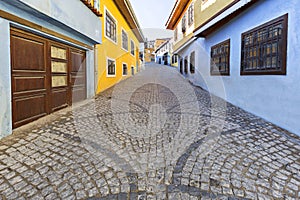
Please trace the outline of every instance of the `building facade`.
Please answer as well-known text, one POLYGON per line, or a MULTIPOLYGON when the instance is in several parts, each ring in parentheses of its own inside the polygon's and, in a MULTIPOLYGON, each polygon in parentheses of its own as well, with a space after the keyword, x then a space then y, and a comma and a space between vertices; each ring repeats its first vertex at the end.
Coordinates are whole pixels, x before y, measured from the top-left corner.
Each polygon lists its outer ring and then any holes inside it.
POLYGON ((195 38, 192 44, 196 47, 195 56, 195 73, 193 74, 182 72, 189 80, 214 94, 223 98, 231 103, 240 107, 265 119, 300 136, 300 107, 299 105, 300 97, 296 91, 300 91, 300 86, 296 83, 300 76, 300 71, 298 67, 299 59, 299 51, 297 47, 300 42, 298 35, 299 29, 300 10, 294 8, 300 7, 300 2, 296 0, 287 2, 280 0, 266 1, 248 0, 250 1, 218 0, 206 0, 208 1, 197 0, 195 3, 195 27, 193 37, 195 38), (215 86, 218 81, 219 86, 215 86), (218 88, 224 88, 219 91, 218 88))
POLYGON ((139 26, 139 24, 132 8, 128 0, 123 1, 121 0, 102 0, 100 6, 100 12, 103 13, 102 22, 102 27, 103 31, 102 36, 102 44, 97 46, 97 70, 98 82, 97 93, 111 87, 120 81, 125 79, 133 75, 139 71, 141 67, 141 63, 139 57, 139 51, 140 43, 144 43, 144 37, 139 26))
POLYGON ((155 52, 154 54, 155 49, 154 48, 155 40, 149 40, 151 41, 146 40, 146 42, 144 44, 145 49, 144 50, 144 54, 145 62, 147 63, 151 62, 155 62, 155 52))
POLYGON ((100 14, 97 1, 93 4, 87 3, 89 7, 79 0, 68 0, 64 1, 54 0, 37 1, 31 0, 16 0, 14 1, 4 0, 0 2, 0 60, 2 73, 0 75, 0 138, 10 134, 14 128, 21 126, 57 110, 68 106, 75 102, 95 96, 95 78, 94 73, 95 69, 94 50, 94 44, 101 44, 101 22, 99 19, 100 14), (82 14, 78 19, 78 13, 82 14))
POLYGON ((155 51, 155 62, 159 64, 167 65, 171 65, 171 60, 172 54, 171 56, 172 48, 172 39, 170 38, 168 39, 166 39, 165 42, 160 45, 155 51))
POLYGON ((171 60, 172 66, 178 66, 178 71, 185 76, 193 75, 195 72, 195 52, 197 48, 194 42, 195 40, 193 33, 195 26, 194 12, 195 0, 179 0, 175 2, 174 7, 166 24, 166 28, 174 31, 173 42, 173 55, 171 60))

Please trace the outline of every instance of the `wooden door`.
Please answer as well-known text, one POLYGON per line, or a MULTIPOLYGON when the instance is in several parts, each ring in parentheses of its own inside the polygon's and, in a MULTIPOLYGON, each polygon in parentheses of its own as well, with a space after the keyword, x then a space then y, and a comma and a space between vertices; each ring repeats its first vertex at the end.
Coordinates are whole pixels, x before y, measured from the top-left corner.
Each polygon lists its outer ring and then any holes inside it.
POLYGON ((85 51, 63 44, 17 29, 11 29, 11 66, 12 88, 12 104, 13 128, 15 128, 35 120, 41 117, 72 104, 72 103, 86 99, 86 70, 85 51))
POLYGON ((46 56, 46 42, 44 39, 25 32, 19 31, 11 30, 11 66, 12 88, 12 106, 13 128, 23 125, 45 115, 49 112, 47 105, 48 103, 48 90, 47 81, 48 83, 46 56))

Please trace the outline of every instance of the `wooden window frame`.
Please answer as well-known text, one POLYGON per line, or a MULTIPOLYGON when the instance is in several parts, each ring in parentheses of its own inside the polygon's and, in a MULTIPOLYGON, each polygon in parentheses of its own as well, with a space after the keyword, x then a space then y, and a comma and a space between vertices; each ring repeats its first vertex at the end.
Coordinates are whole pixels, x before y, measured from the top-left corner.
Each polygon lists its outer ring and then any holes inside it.
POLYGON ((225 76, 229 76, 230 74, 230 39, 228 39, 226 40, 221 42, 211 47, 211 57, 210 70, 210 74, 213 76, 219 76, 217 75, 225 76), (221 66, 224 65, 224 70, 221 71, 221 66), (215 62, 214 60, 218 60, 220 62, 215 62), (214 70, 217 68, 218 68, 218 70, 214 70), (218 67, 215 66, 217 65, 218 67), (226 47, 227 45, 227 49, 226 47))
POLYGON ((128 38, 129 40, 127 32, 122 28, 121 32, 122 32, 121 36, 122 42, 122 49, 128 52, 128 48, 129 50, 128 46, 129 48, 128 42, 128 38), (124 41, 124 36, 126 36, 127 40, 127 41, 124 41), (124 47, 125 44, 126 44, 128 45, 124 47))
POLYGON ((106 71, 107 77, 116 77, 116 68, 117 68, 116 64, 116 60, 108 57, 106 59, 107 63, 106 61, 106 71), (108 66, 109 62, 109 61, 113 61, 114 63, 114 74, 109 74, 109 64, 108 66))
POLYGON ((117 44, 117 21, 111 13, 105 8, 105 24, 104 22, 105 28, 105 37, 114 43, 117 44), (108 36, 108 26, 109 26, 111 30, 112 29, 112 34, 111 31, 110 32, 108 36), (108 22, 111 21, 112 23, 108 22))
POLYGON ((288 22, 288 13, 252 29, 246 32, 242 33, 241 40, 241 60, 240 75, 286 75, 287 44, 288 22), (276 31, 276 26, 279 26, 276 31))

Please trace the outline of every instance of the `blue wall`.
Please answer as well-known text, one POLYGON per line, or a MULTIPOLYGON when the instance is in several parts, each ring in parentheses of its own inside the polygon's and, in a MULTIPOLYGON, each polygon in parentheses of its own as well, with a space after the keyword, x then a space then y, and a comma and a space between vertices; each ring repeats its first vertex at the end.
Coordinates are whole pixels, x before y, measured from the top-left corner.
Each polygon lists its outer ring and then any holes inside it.
MULTIPOLYGON (((256 3, 256 4, 241 14, 217 31, 205 39, 199 39, 194 43, 199 47, 196 53, 197 60, 196 61, 198 69, 197 68, 198 75, 201 74, 201 78, 193 77, 189 77, 193 82, 207 89, 207 82, 214 81, 220 77, 210 76, 209 67, 209 61, 210 47, 229 38, 231 43, 230 58, 230 77, 223 76, 223 85, 226 95, 226 100, 238 106, 299 135, 300 135, 300 66, 300 41, 299 37, 300 29, 300 0, 285 1, 279 0, 263 0, 256 3), (240 76, 241 44, 241 34, 264 23, 283 15, 288 13, 288 36, 287 59, 287 76, 278 75, 240 76)), ((218 91, 210 90, 213 93, 219 96, 223 96, 218 91)))

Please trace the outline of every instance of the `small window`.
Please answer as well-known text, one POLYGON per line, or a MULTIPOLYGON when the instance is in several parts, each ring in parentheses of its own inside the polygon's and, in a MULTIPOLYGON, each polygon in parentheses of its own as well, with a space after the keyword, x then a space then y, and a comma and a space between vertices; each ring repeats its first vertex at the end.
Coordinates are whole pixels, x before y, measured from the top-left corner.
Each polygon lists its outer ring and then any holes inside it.
POLYGON ((134 57, 135 53, 135 45, 133 41, 131 39, 131 55, 133 55, 134 57))
POLYGON ((178 28, 176 26, 176 29, 174 31, 174 41, 177 41, 178 37, 178 28))
POLYGON ((211 48, 211 62, 210 71, 211 75, 229 75, 230 73, 230 39, 227 40, 216 45, 212 47, 211 48))
POLYGON ((111 59, 108 58, 107 61, 107 75, 110 76, 115 76, 116 74, 116 65, 115 60, 111 59))
POLYGON ((185 13, 182 19, 182 32, 185 33, 186 31, 186 15, 185 13))
POLYGON ((286 75, 286 65, 287 43, 287 26, 288 14, 280 17, 251 30, 242 34, 242 41, 241 64, 241 75, 286 75))
POLYGON ((188 60, 187 55, 184 59, 184 71, 186 75, 188 72, 188 60))
POLYGON ((125 30, 122 29, 122 48, 127 51, 128 51, 128 36, 125 30))
POLYGON ((195 5, 191 4, 188 10, 188 25, 191 26, 194 22, 194 6, 195 5))
POLYGON ((192 52, 190 56, 190 73, 193 74, 195 73, 195 52, 192 52))
POLYGON ((109 11, 106 11, 105 24, 105 33, 106 37, 110 38, 111 40, 115 42, 117 41, 116 32, 116 22, 112 16, 107 12, 109 11))
POLYGON ((122 75, 125 76, 128 74, 128 68, 126 63, 123 63, 123 71, 122 75))

